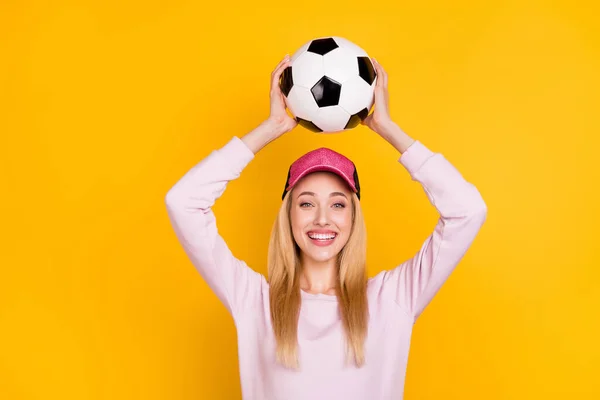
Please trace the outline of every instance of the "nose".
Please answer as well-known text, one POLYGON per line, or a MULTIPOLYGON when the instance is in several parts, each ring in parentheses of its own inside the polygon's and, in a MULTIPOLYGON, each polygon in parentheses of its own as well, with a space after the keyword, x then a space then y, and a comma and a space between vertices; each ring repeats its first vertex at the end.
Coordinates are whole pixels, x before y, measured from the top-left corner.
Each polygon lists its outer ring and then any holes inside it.
POLYGON ((327 212, 327 208, 325 207, 319 207, 317 212, 316 215, 315 225, 326 226, 324 225, 329 225, 328 220, 327 212))

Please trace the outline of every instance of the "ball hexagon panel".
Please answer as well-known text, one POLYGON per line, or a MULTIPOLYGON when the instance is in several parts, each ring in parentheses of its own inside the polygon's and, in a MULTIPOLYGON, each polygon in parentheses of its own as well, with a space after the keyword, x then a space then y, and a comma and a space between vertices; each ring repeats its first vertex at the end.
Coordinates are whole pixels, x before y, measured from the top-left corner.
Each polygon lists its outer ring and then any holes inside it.
POLYGON ((305 52, 306 52, 311 42, 308 42, 301 46, 290 58, 290 60, 292 64, 305 52))
POLYGON ((328 131, 332 132, 339 131, 343 130, 351 116, 350 114, 346 112, 343 108, 339 107, 326 107, 324 108, 319 108, 315 116, 310 120, 318 127, 324 131, 328 131))
POLYGON ((359 112, 364 108, 370 109, 374 101, 373 88, 369 85, 359 76, 355 76, 342 85, 340 95, 339 106, 352 115, 359 112))
POLYGON ((307 120, 310 120, 311 116, 316 114, 319 107, 315 101, 312 93, 309 89, 296 85, 291 89, 287 98, 288 99, 287 104, 294 116, 307 120))
POLYGON ((323 56, 324 74, 331 79, 341 84, 350 78, 359 74, 359 64, 357 61, 357 57, 344 47, 338 47, 323 56))
POLYGON ((310 89, 324 76, 323 65, 323 57, 315 53, 307 52, 303 52, 296 60, 293 64, 291 72, 292 72, 293 83, 310 89))
POLYGON ((344 128, 345 129, 350 129, 354 128, 359 125, 359 123, 365 119, 368 115, 370 111, 366 108, 364 108, 364 109, 357 113, 351 116, 351 117, 344 128))
POLYGON ((362 48, 346 39, 339 37, 335 36, 333 37, 332 37, 339 46, 344 48, 345 49, 353 55, 357 57, 362 56, 368 56, 368 55, 362 48))
POLYGON ((303 118, 296 117, 296 122, 297 120, 298 124, 311 131, 317 133, 322 132, 322 130, 313 123, 310 121, 302 119, 303 118))

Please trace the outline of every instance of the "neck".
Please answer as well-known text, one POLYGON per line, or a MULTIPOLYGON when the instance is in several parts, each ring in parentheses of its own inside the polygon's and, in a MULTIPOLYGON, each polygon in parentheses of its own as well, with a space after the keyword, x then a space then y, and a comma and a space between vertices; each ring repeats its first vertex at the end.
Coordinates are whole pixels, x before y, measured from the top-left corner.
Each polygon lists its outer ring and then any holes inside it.
POLYGON ((325 262, 319 262, 314 260, 306 259, 302 259, 302 268, 300 276, 300 288, 305 291, 313 293, 319 293, 332 292, 338 284, 338 270, 336 259, 334 258, 325 262))

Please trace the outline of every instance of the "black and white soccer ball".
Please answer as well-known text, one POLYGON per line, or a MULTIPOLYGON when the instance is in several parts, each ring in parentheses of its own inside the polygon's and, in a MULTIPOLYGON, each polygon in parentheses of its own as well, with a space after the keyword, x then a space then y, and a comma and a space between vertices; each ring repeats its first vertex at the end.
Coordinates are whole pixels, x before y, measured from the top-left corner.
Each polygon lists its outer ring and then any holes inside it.
POLYGON ((338 132, 354 128, 368 116, 374 103, 374 90, 377 78, 375 69, 369 56, 362 48, 344 38, 334 36, 314 39, 306 43, 292 55, 290 64, 282 73, 279 84, 284 95, 287 107, 300 125, 314 132, 323 133, 338 132))

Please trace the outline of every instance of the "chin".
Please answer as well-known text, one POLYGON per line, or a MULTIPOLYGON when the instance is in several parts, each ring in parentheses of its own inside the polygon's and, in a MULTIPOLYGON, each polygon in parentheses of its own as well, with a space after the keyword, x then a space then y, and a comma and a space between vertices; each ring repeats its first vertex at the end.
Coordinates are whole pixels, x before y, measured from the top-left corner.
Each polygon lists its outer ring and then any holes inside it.
POLYGON ((319 262, 325 262, 335 258, 339 255, 339 251, 334 252, 323 253, 315 252, 305 252, 305 255, 309 256, 312 259, 319 262))

